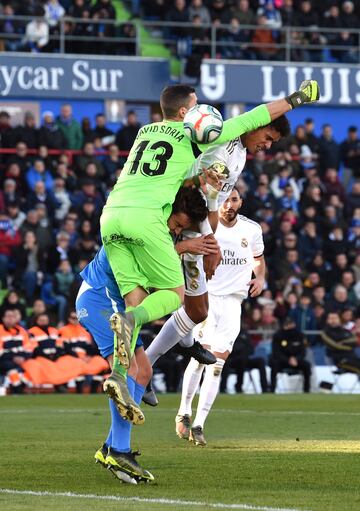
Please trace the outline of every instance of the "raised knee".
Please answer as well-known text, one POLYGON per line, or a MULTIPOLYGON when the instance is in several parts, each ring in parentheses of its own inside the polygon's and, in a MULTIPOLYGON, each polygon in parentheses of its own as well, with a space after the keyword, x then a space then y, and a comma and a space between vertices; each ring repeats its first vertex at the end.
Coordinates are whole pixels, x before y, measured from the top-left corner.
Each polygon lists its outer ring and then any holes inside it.
POLYGON ((190 318, 195 324, 199 324, 206 320, 208 315, 208 311, 205 307, 203 308, 195 308, 190 310, 186 310, 186 312, 190 318))

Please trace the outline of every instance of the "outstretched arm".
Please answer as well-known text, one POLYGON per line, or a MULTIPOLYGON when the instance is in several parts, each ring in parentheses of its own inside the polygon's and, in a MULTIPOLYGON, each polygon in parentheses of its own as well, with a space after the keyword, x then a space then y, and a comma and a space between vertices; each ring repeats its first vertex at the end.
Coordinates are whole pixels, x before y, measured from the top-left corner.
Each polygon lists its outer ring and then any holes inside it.
MULTIPOLYGON (((320 91, 318 83, 314 80, 308 80, 301 83, 299 90, 286 97, 267 104, 260 105, 248 112, 224 121, 223 129, 221 135, 210 145, 216 145, 225 143, 238 137, 245 133, 252 131, 260 127, 265 126, 282 115, 293 109, 303 105, 303 104, 316 102, 320 97, 320 91)), ((210 146, 208 145, 198 145, 203 152, 210 146)))

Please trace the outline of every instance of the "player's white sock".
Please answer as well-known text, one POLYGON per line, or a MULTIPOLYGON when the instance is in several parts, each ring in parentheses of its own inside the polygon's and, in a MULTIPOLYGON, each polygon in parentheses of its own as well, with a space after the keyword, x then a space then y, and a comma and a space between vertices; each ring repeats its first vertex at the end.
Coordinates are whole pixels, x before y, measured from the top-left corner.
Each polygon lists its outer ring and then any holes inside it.
POLYGON ((191 331, 179 341, 179 344, 183 347, 187 348, 190 347, 194 344, 193 329, 191 329, 191 331))
POLYGON ((204 427, 204 424, 208 414, 217 396, 220 384, 221 374, 225 361, 222 359, 218 358, 215 364, 206 366, 205 375, 201 386, 199 399, 196 416, 193 422, 193 427, 198 426, 204 427))
POLYGON ((198 362, 192 358, 189 363, 184 373, 183 379, 181 400, 179 409, 178 414, 183 415, 187 414, 191 416, 192 411, 191 407, 194 396, 198 388, 205 365, 198 362))
POLYGON ((195 325, 195 324, 186 313, 184 307, 181 307, 166 321, 159 333, 152 342, 146 351, 146 353, 152 365, 164 354, 179 342, 181 338, 185 337, 191 332, 195 325))

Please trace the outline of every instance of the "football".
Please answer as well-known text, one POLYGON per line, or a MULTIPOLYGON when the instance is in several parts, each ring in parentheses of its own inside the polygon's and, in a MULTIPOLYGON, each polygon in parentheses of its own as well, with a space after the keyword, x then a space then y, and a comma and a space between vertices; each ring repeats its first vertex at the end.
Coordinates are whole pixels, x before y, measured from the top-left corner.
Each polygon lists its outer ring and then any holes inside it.
POLYGON ((215 108, 206 104, 199 104, 190 109, 186 114, 184 120, 184 130, 187 137, 194 143, 207 144, 216 140, 221 135, 223 124, 222 114, 215 108))

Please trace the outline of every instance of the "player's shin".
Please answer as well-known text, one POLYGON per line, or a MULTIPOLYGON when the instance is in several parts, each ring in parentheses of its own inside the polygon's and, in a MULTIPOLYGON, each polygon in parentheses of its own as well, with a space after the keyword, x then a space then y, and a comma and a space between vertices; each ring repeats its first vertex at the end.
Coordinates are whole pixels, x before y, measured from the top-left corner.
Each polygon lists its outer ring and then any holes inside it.
MULTIPOLYGON (((195 326, 195 324, 186 313, 184 307, 181 307, 168 319, 149 347, 146 352, 152 365, 164 354, 176 345, 182 338, 187 336, 195 326)), ((192 338, 189 345, 193 344, 192 338)))
POLYGON ((201 387, 196 417, 193 423, 193 427, 199 426, 203 428, 205 421, 216 398, 219 389, 222 370, 226 361, 218 357, 214 365, 206 366, 205 375, 201 387))

